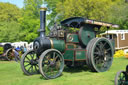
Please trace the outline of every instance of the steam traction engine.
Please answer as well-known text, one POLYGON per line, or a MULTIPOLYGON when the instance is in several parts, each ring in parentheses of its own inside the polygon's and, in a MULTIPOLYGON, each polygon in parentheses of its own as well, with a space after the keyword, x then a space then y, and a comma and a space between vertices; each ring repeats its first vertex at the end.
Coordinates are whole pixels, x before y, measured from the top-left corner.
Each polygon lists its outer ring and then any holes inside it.
POLYGON ((92 71, 101 72, 107 71, 110 67, 112 63, 113 59, 114 50, 114 46, 112 45, 112 41, 107 39, 108 38, 96 38, 96 34, 95 27, 99 28, 98 29, 102 26, 111 27, 118 27, 117 25, 113 25, 108 23, 105 23, 87 19, 80 17, 75 17, 67 19, 61 22, 61 26, 59 26, 55 25, 48 36, 46 38, 45 33, 45 24, 46 8, 41 8, 40 13, 40 36, 34 40, 34 44, 33 46, 34 50, 31 50, 27 52, 22 56, 21 63, 21 67, 23 71, 26 75, 31 75, 39 73, 44 76, 44 78, 48 79, 52 79, 57 77, 60 76, 64 68, 64 64, 65 65, 69 67, 76 66, 82 66, 87 65, 92 71), (75 28, 79 29, 79 31, 71 33, 66 29, 64 29, 69 27, 71 28, 75 28))

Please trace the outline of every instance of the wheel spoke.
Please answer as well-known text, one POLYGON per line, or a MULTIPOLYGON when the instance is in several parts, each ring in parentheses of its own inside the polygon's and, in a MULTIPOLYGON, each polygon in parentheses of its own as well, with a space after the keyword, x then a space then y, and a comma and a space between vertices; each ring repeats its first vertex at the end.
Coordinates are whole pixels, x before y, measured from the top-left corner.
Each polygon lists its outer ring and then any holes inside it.
POLYGON ((53 61, 55 57, 55 52, 53 52, 53 61))
POLYGON ((30 65, 31 64, 28 64, 23 67, 26 67, 30 65))
POLYGON ((53 62, 55 63, 57 59, 59 56, 58 55, 54 58, 53 62))
POLYGON ((32 67, 32 65, 31 65, 28 70, 29 73, 32 67))
POLYGON ((106 49, 107 52, 112 49, 110 48, 106 49))
POLYGON ((33 69, 33 64, 31 68, 32 74, 34 72, 33 69))
POLYGON ((104 48, 107 43, 106 41, 103 45, 104 48))
POLYGON ((97 56, 96 55, 94 59, 97 60, 100 58, 97 56))
POLYGON ((37 60, 36 59, 36 55, 34 54, 33 54, 33 59, 37 60))
POLYGON ((36 65, 34 65, 36 72, 39 70, 37 68, 36 65))
POLYGON ((103 48, 103 43, 101 41, 99 44, 100 51, 102 51, 104 47, 103 48))
POLYGON ((94 52, 94 54, 99 55, 99 52, 94 52))
POLYGON ((30 55, 33 61, 34 58, 33 54, 30 54, 30 55))
POLYGON ((30 61, 29 61, 25 61, 23 62, 30 63, 30 61))
POLYGON ((51 61, 50 58, 51 60, 50 55, 46 55, 46 57, 45 58, 49 61, 51 61))
POLYGON ((99 52, 100 51, 99 47, 94 48, 99 52))
POLYGON ((30 62, 30 60, 26 55, 26 57, 30 62))

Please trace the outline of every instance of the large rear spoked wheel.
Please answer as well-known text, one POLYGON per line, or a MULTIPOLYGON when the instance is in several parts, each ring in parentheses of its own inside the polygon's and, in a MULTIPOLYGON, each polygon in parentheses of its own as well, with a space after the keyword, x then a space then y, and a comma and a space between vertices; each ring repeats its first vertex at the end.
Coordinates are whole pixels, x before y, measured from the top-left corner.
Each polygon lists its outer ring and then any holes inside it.
POLYGON ((87 64, 88 66, 92 71, 101 72, 107 71, 111 66, 113 59, 114 50, 112 45, 110 41, 108 39, 104 38, 95 38, 91 40, 87 46, 87 50, 86 54, 87 58, 87 64))
POLYGON ((60 76, 61 75, 64 68, 64 60, 63 55, 57 50, 53 49, 49 49, 45 51, 41 54, 39 61, 39 69, 42 76, 47 79, 53 79, 60 76))
POLYGON ((22 55, 21 61, 21 65, 22 71, 25 73, 23 74, 29 75, 38 74, 39 73, 39 69, 38 62, 39 59, 35 51, 31 50, 30 50, 26 52, 22 55))
POLYGON ((126 72, 124 71, 121 71, 117 72, 117 73, 115 77, 115 85, 127 85, 126 82, 126 72))

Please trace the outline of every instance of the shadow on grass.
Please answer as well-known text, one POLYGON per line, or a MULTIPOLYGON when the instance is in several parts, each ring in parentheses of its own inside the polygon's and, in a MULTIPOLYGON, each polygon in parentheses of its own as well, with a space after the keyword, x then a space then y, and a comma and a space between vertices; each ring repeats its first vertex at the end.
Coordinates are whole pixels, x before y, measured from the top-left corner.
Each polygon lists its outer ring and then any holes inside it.
POLYGON ((46 80, 48 79, 45 79, 41 74, 40 79, 46 80))
POLYGON ((77 67, 69 67, 65 66, 64 71, 64 72, 75 73, 85 71, 87 71, 91 72, 91 71, 87 66, 77 67))
MULTIPOLYGON (((91 72, 91 71, 87 66, 79 67, 70 67, 70 68, 66 66, 65 65, 63 72, 68 72, 72 74, 73 73, 78 73, 83 71, 87 71, 91 72)), ((40 76, 40 79, 46 80, 48 79, 46 79, 42 76, 40 76)), ((58 77, 63 76, 63 74, 62 74, 58 77)))
POLYGON ((27 76, 38 75, 40 74, 40 72, 32 74, 28 74, 28 75, 23 72, 23 75, 27 76))
MULTIPOLYGON (((48 79, 44 78, 41 74, 40 79, 47 80, 52 80, 56 79, 57 78, 50 79, 48 79)), ((62 73, 61 75, 57 77, 58 78, 64 75, 62 73)))

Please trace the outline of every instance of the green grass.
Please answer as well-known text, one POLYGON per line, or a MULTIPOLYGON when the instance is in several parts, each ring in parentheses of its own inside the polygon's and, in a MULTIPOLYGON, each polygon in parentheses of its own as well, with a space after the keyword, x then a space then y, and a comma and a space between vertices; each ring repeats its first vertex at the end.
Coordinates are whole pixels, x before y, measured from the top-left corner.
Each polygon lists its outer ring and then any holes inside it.
POLYGON ((40 74, 29 76, 24 75, 22 71, 21 72, 20 64, 13 61, 10 62, 6 61, 0 61, 0 85, 114 85, 114 79, 117 71, 118 72, 120 70, 125 70, 125 68, 128 63, 128 59, 124 58, 115 58, 113 62, 112 66, 109 71, 101 73, 97 73, 89 72, 91 71, 87 69, 89 68, 84 67, 86 68, 78 68, 74 69, 66 68, 65 69, 62 76, 55 79, 49 80, 45 80, 40 74))

